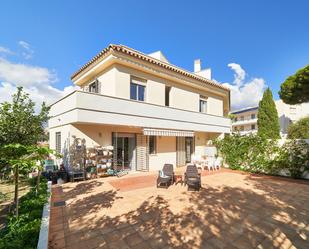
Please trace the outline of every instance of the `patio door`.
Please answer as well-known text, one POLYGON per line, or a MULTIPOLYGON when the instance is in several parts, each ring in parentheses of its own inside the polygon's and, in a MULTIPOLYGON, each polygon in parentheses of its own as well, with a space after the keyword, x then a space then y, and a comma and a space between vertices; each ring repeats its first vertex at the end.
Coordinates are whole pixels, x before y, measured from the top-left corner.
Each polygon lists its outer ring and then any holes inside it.
POLYGON ((191 157, 193 153, 193 137, 185 137, 185 153, 186 163, 191 163, 191 157))
POLYGON ((131 133, 113 133, 114 158, 114 168, 120 170, 135 170, 136 152, 136 141, 135 134, 131 133))

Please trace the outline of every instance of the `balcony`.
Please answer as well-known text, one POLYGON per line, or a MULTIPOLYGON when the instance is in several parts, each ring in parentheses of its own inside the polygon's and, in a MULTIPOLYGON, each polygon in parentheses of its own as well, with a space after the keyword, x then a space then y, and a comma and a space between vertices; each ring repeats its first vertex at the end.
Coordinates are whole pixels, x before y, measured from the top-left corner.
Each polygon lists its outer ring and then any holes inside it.
POLYGON ((106 124, 111 125, 119 125, 139 127, 170 129, 207 132, 230 133, 230 119, 224 117, 189 111, 142 102, 139 102, 126 99, 79 91, 75 91, 55 103, 51 107, 50 114, 49 127, 51 128, 68 124, 81 123, 106 124))
POLYGON ((249 119, 239 120, 232 122, 232 126, 241 126, 245 125, 256 124, 257 122, 257 118, 253 118, 255 119, 249 119))

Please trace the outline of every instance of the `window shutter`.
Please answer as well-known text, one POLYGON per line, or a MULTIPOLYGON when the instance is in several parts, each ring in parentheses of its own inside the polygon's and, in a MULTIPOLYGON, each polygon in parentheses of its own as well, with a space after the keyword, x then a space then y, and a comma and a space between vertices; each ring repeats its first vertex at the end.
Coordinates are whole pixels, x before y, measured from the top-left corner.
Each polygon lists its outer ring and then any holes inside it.
POLYGON ((137 161, 136 170, 139 171, 148 171, 149 169, 149 159, 148 154, 149 156, 147 136, 141 134, 137 134, 136 138, 137 142, 136 151, 137 161))
POLYGON ((176 165, 177 167, 184 166, 186 165, 186 161, 185 148, 185 137, 177 137, 176 140, 176 165))
POLYGON ((61 132, 56 132, 55 135, 55 148, 57 153, 61 153, 61 132))
POLYGON ((96 83, 96 93, 101 93, 101 83, 97 78, 96 83))

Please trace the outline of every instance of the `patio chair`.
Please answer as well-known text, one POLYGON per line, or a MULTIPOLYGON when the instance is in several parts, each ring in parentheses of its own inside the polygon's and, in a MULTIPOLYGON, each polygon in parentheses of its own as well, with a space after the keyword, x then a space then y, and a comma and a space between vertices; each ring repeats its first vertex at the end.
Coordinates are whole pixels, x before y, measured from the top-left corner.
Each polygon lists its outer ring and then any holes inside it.
POLYGON ((192 187, 198 190, 201 188, 201 176, 197 169, 196 165, 188 165, 186 169, 185 176, 185 183, 188 187, 189 190, 189 187, 192 187))
POLYGON ((164 164, 163 169, 159 171, 159 174, 157 180, 157 187, 159 187, 163 184, 167 187, 168 185, 173 183, 174 181, 174 174, 173 165, 171 164, 164 164))
POLYGON ((215 163, 215 161, 213 157, 207 157, 207 159, 205 161, 205 167, 209 170, 207 171, 214 170, 212 171, 216 170, 215 163))
POLYGON ((220 169, 222 164, 222 158, 218 157, 215 159, 214 166, 215 169, 220 169))

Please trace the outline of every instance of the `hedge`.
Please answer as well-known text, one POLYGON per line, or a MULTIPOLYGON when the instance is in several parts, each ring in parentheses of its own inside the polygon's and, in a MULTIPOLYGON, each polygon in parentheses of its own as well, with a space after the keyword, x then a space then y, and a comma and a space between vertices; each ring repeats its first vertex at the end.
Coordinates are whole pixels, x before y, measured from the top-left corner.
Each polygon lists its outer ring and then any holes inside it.
POLYGON ((301 140, 288 140, 281 146, 278 145, 278 140, 274 139, 267 139, 253 134, 246 136, 242 136, 235 132, 234 134, 227 136, 223 139, 218 139, 214 142, 217 147, 219 153, 223 158, 226 164, 232 169, 242 170, 254 173, 261 173, 277 175, 284 171, 290 176, 294 178, 301 178, 305 172, 309 170, 309 145, 301 140))

